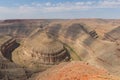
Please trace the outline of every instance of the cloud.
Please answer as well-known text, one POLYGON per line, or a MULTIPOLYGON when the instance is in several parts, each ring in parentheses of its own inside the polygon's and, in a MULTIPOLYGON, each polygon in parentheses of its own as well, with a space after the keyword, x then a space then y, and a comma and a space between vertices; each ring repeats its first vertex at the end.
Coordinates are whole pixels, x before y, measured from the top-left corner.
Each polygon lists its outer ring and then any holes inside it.
MULTIPOLYGON (((28 5, 29 4, 23 5, 19 5, 21 6, 16 7, 16 10, 19 10, 17 11, 22 13, 23 11, 23 13, 28 11, 28 13, 31 9, 31 12, 35 11, 50 12, 64 11, 77 10, 89 9, 94 8, 120 8, 120 0, 99 0, 98 2, 94 1, 80 2, 81 1, 77 2, 68 2, 60 3, 62 2, 56 3, 47 2, 45 3, 32 3, 28 5)), ((8 9, 10 9, 10 10, 14 8, 9 7, 11 8, 7 7, 1 7, 9 11, 8 9)))
POLYGON ((12 7, 0 6, 0 18, 1 18, 6 15, 6 16, 10 15, 14 17, 15 14, 18 18, 23 16, 24 17, 31 17, 32 15, 36 15, 36 17, 39 15, 43 15, 44 13, 44 16, 48 14, 62 13, 62 12, 66 13, 64 12, 71 12, 85 10, 91 9, 108 8, 120 8, 120 0, 102 0, 96 1, 92 0, 94 1, 88 1, 84 2, 86 1, 82 2, 84 1, 72 2, 67 2, 61 3, 63 2, 55 3, 48 2, 44 3, 34 3, 34 2, 30 4, 21 5, 14 7, 12 7))
POLYGON ((104 1, 99 1, 97 5, 97 8, 120 8, 120 0, 102 0, 104 1))

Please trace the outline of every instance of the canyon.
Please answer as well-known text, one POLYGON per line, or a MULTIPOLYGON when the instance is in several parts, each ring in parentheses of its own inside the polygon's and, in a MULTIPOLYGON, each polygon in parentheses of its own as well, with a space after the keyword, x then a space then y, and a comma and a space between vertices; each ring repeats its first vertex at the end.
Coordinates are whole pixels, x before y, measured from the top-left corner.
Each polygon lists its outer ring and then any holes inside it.
MULTIPOLYGON (((89 80, 90 76, 87 75, 86 77, 83 75, 90 74, 92 74, 93 77, 97 75, 93 74, 97 69, 98 76, 99 74, 103 76, 104 76, 104 74, 106 79, 101 78, 100 80, 120 80, 119 75, 120 77, 120 70, 119 72, 120 66, 120 33, 120 20, 108 19, 57 19, 49 20, 51 19, 21 20, 17 19, 19 20, 6 20, 0 21, 0 54, 0 79, 3 80, 7 79, 10 80, 57 80, 55 79, 62 80, 66 80, 59 77, 61 75, 66 75, 68 74, 64 72, 66 72, 72 69, 75 70, 67 76, 72 77, 72 75, 76 75, 78 71, 80 72, 81 76, 76 78, 84 80, 89 80), (49 76, 55 76, 50 74, 53 72, 57 73, 55 78, 49 76), (82 72, 85 68, 87 71, 82 72), (110 77, 111 74, 114 77, 110 77), (91 73, 92 69, 94 71, 91 73), (45 76, 48 74, 48 77, 45 76), (81 71, 78 70, 80 68, 81 71), (79 67, 81 66, 82 68, 79 67)), ((71 78, 67 80, 77 80, 71 78)), ((97 77, 94 79, 98 79, 97 77)))

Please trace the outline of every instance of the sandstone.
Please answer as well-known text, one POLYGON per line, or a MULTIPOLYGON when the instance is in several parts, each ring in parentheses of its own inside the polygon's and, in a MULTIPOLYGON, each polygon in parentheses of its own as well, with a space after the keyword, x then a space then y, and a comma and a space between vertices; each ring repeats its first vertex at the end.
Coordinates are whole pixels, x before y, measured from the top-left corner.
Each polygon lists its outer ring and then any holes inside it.
POLYGON ((120 78, 118 78, 109 74, 106 70, 97 68, 93 66, 89 65, 85 64, 87 63, 80 62, 76 61, 78 62, 73 61, 75 62, 65 63, 61 63, 61 64, 56 66, 53 68, 49 69, 49 70, 39 74, 34 78, 32 79, 35 80, 120 80, 120 78))
MULTIPOLYGON (((58 70, 58 74, 55 74, 56 78, 59 78, 55 80, 57 80, 61 79, 61 77, 62 75, 63 79, 66 79, 65 75, 69 76, 71 76, 66 78, 70 79, 69 78, 73 79, 74 78, 70 75, 76 76, 75 77, 74 79, 86 79, 90 78, 92 79, 99 80, 98 77, 100 77, 100 80, 109 79, 114 79, 108 75, 107 75, 106 71, 114 75, 120 76, 120 70, 119 72, 120 66, 120 37, 119 32, 120 34, 120 28, 119 26, 120 20, 108 19, 80 19, 62 20, 57 19, 53 20, 10 20, 0 21, 0 38, 2 38, 2 40, 0 40, 0 46, 2 47, 0 55, 1 56, 0 61, 0 75, 1 79, 7 79, 9 78, 13 80, 16 80, 16 77, 21 80, 25 79, 26 75, 28 75, 35 74, 34 71, 38 72, 48 69, 49 67, 53 67, 54 69, 47 70, 44 74, 46 75, 53 73, 52 70, 57 72, 58 70), (77 74, 80 73, 80 72, 75 66, 71 68, 76 69, 71 72, 72 69, 67 70, 66 68, 62 70, 63 65, 70 64, 68 63, 67 63, 57 66, 60 70, 61 67, 61 72, 55 67, 52 65, 57 65, 62 62, 70 60, 69 59, 69 55, 73 61, 77 61, 81 60, 83 62, 87 62, 88 66, 87 69, 86 68, 87 65, 81 68, 81 74, 77 74), (20 46, 16 47, 15 46, 16 42, 15 44, 11 43, 7 45, 1 46, 9 39, 3 38, 1 37, 6 35, 13 36, 15 40, 19 40, 20 46), (95 74, 94 69, 96 69, 100 75, 101 76, 95 75, 97 74, 90 75, 91 74, 92 74, 90 70, 91 68, 89 65, 89 64, 94 66, 92 70, 95 74), (47 32, 47 36, 46 34, 41 34, 41 31, 46 32, 47 32), (105 73, 102 69, 101 71, 102 68, 106 70, 105 73), (83 70, 87 70, 86 74, 83 70), (75 75, 71 73, 75 71, 75 75), (88 76, 87 73, 90 73, 88 76), (61 42, 65 44, 61 44, 61 43, 61 42), (30 68, 31 72, 29 70, 30 68), (28 37, 27 39, 25 38, 28 37), (49 74, 46 73, 48 72, 49 74), (103 75, 100 74, 102 73, 103 75), (70 70, 70 74, 69 73, 70 70), (104 79, 103 78, 104 75, 104 79)), ((37 79, 41 79, 38 75, 37 79)), ((40 72, 39 75, 44 75, 40 72)), ((81 65, 78 66, 83 66, 80 62, 81 65)), ((43 76, 45 80, 46 78, 45 77, 43 76)), ((73 65, 75 65, 78 63, 74 62, 77 63, 73 65)), ((50 78, 53 79, 55 78, 50 78)))
POLYGON ((65 48, 63 44, 56 40, 52 37, 48 35, 46 34, 48 33, 43 32, 39 32, 38 34, 27 39, 23 42, 24 43, 20 45, 20 47, 15 50, 12 54, 12 58, 13 62, 20 65, 21 66, 29 68, 40 69, 43 65, 45 69, 45 65, 49 65, 48 66, 50 65, 57 64, 63 61, 68 60, 69 60, 70 57, 68 52, 66 48, 65 48))

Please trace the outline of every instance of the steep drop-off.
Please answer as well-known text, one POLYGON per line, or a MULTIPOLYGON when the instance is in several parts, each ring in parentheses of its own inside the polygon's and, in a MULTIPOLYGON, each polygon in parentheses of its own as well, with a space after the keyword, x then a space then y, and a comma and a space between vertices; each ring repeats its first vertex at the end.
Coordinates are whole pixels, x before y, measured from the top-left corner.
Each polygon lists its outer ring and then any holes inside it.
MULTIPOLYGON (((115 75, 119 75, 120 74, 119 67, 120 69, 120 65, 119 61, 120 61, 119 55, 120 51, 119 50, 120 46, 119 27, 115 26, 110 26, 110 29, 108 30, 105 29, 102 27, 96 27, 96 29, 93 27, 90 26, 86 29, 96 31, 98 34, 99 38, 95 38, 93 37, 88 33, 85 32, 87 31, 83 29, 84 25, 79 25, 73 22, 72 21, 69 25, 68 23, 69 21, 67 22, 58 22, 50 24, 48 28, 46 29, 50 34, 54 36, 58 39, 64 43, 65 43, 71 47, 77 54, 77 55, 81 57, 82 61, 88 62, 88 63, 97 67, 106 69, 107 70, 111 73, 115 75), (103 29, 104 30, 107 30, 103 32, 104 33, 101 33, 103 29), (105 35, 100 35, 103 34, 105 35), (101 29, 102 28, 103 28, 102 30, 101 29), (60 26, 57 26, 58 25, 60 26)), ((107 25, 105 28, 108 27, 107 25)), ((101 22, 100 26, 102 24, 101 22)), ((109 20, 108 22, 110 23, 109 20)), ((117 25, 119 25, 118 23, 117 25)))
MULTIPOLYGON (((94 19, 78 19, 74 20, 29 20, 23 20, 3 21, 0 22, 0 35, 8 35, 16 37, 18 39, 25 38, 26 36, 28 37, 25 43, 21 43, 21 46, 17 48, 15 54, 19 53, 19 55, 21 51, 24 51, 20 59, 16 61, 18 61, 20 60, 20 63, 24 64, 26 63, 22 63, 25 59, 27 64, 28 63, 32 63, 32 65, 26 65, 32 67, 38 60, 41 61, 41 60, 38 59, 42 59, 43 58, 38 58, 38 56, 31 53, 39 54, 40 53, 39 50, 41 51, 41 49, 45 51, 42 52, 46 53, 50 51, 47 51, 53 47, 58 51, 57 53, 66 53, 66 49, 64 48, 56 48, 55 45, 46 44, 49 45, 50 45, 49 48, 43 45, 42 39, 43 41, 45 37, 40 38, 39 35, 40 37, 39 31, 44 31, 46 32, 56 40, 64 44, 63 46, 65 46, 68 50, 70 53, 72 59, 70 60, 81 60, 99 68, 102 68, 115 75, 120 76, 120 70, 119 72, 120 66, 120 59, 119 55, 120 51, 120 38, 119 34, 120 30, 119 31, 120 20, 112 20, 94 19), (32 58, 34 58, 33 60, 32 62, 32 58), (58 49, 62 50, 59 52, 60 51, 58 49), (32 55, 27 55, 30 54, 32 55), (42 23, 42 27, 41 25, 42 23), (23 47, 24 45, 24 49, 23 47), (18 53, 17 51, 18 49, 18 53)), ((48 64, 55 61, 54 59, 46 58, 44 56, 45 60, 46 61, 43 60, 44 63, 45 61, 47 65, 48 64)), ((65 59, 66 54, 65 56, 60 58, 60 63, 61 61, 62 60, 66 60, 67 56, 65 59)), ((47 54, 47 57, 51 56, 48 54, 47 54)), ((39 68, 40 68, 40 66, 36 66, 39 68)), ((16 55, 16 56, 20 57, 17 55, 16 55)))
POLYGON ((32 80, 120 80, 120 78, 118 78, 109 74, 108 72, 103 69, 100 69, 93 66, 89 65, 86 63, 84 63, 76 61, 77 62, 63 63, 62 63, 58 65, 53 67, 54 68, 49 69, 46 71, 42 73, 37 75, 35 78, 31 79, 32 80))
POLYGON ((15 49, 16 46, 14 45, 16 45, 15 40, 11 40, 13 39, 9 36, 1 36, 0 39, 0 49, 1 47, 0 56, 0 80, 26 80, 27 79, 27 75, 24 69, 14 63, 10 61, 11 57, 11 52, 14 48, 15 49), (6 44, 5 43, 9 41, 12 41, 10 43, 6 44))

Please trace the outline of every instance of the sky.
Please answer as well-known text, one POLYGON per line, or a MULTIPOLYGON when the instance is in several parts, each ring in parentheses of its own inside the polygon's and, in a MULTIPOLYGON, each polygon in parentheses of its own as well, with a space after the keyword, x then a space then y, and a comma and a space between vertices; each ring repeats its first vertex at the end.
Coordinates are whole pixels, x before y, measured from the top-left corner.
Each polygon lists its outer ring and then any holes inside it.
POLYGON ((88 18, 96 18, 113 19, 120 19, 120 0, 0 0, 0 19, 71 19, 88 18))

